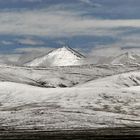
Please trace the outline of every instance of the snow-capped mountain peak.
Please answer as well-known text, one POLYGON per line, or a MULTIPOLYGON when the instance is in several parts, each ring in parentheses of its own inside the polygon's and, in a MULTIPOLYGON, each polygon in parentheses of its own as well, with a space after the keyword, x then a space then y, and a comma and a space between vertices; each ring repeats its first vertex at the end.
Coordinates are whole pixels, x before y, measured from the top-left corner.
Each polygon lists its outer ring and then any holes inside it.
POLYGON ((30 62, 25 65, 27 66, 66 66, 77 65, 81 65, 82 63, 82 61, 85 57, 81 54, 78 52, 67 46, 63 46, 63 47, 56 49, 53 50, 47 54, 38 58, 37 58, 30 62))

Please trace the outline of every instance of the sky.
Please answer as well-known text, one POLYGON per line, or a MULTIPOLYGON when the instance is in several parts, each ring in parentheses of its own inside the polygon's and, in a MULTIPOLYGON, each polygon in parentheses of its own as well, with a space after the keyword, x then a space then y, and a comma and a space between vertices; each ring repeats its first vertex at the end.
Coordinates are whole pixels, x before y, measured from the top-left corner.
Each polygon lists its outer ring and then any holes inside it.
POLYGON ((68 45, 73 48, 80 50, 84 53, 91 52, 93 48, 107 47, 112 46, 112 47, 133 48, 140 48, 140 38, 140 0, 0 0, 0 55, 20 54, 29 52, 40 51, 47 51, 52 48, 57 48, 63 45, 68 45))

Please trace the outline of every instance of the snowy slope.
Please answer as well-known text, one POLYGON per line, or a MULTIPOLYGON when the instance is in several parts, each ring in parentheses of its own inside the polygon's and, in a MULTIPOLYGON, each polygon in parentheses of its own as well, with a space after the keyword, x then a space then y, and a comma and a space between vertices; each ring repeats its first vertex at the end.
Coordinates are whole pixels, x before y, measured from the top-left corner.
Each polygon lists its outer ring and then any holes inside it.
MULTIPOLYGON (((83 67, 79 66, 71 67, 61 67, 43 68, 32 68, 20 67, 8 66, 0 65, 0 81, 6 81, 11 82, 20 83, 37 86, 48 88, 51 87, 57 88, 55 87, 71 87, 76 85, 80 83, 84 83, 89 80, 91 79, 98 78, 98 76, 102 76, 101 77, 106 75, 115 73, 115 72, 117 68, 109 69, 97 67, 87 66, 83 67)), ((136 69, 138 68, 133 68, 136 69)))
POLYGON ((31 86, 17 83, 7 82, 0 82, 0 120, 1 126, 6 127, 17 129, 21 128, 28 129, 26 128, 35 129, 61 129, 80 128, 78 127, 87 128, 108 127, 131 126, 140 126, 140 88, 140 72, 138 71, 122 74, 117 75, 113 76, 110 76, 91 81, 73 88, 55 88, 57 89, 49 88, 49 89, 31 86))
POLYGON ((24 65, 29 66, 45 66, 43 67, 50 66, 64 66, 77 65, 81 65, 83 60, 85 57, 79 53, 72 49, 66 46, 64 46, 64 47, 56 49, 52 51, 46 55, 43 56, 35 59, 32 61, 24 65))
POLYGON ((84 83, 87 81, 92 81, 90 80, 96 79, 107 76, 115 74, 122 73, 139 69, 140 68, 136 65, 130 66, 132 65, 127 66, 117 65, 113 66, 109 65, 96 65, 98 66, 91 65, 79 66, 61 67, 41 68, 30 68, 24 67, 8 66, 0 65, 0 81, 3 81, 21 83, 31 85, 38 86, 46 88, 55 87, 53 88, 60 87, 72 87, 79 84, 84 83))
MULTIPOLYGON (((131 72, 123 73, 118 75, 108 76, 102 79, 101 78, 94 80, 94 84, 95 88, 101 87, 104 88, 117 88, 121 89, 119 88, 129 87, 136 86, 140 86, 140 73, 139 71, 137 72, 131 72)), ((82 86, 89 88, 87 87, 92 87, 93 85, 93 81, 88 81, 90 82, 87 82, 84 84, 77 86, 80 87, 84 87, 82 86)))

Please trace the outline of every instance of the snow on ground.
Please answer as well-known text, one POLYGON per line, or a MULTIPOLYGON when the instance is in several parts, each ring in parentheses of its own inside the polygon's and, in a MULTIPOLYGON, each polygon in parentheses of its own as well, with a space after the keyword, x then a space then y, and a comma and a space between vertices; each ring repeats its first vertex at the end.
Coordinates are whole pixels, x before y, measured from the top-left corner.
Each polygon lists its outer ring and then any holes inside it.
MULTIPOLYGON (((110 127, 129 126, 140 126, 140 72, 138 69, 137 71, 129 72, 122 74, 112 75, 114 76, 101 77, 81 83, 75 87, 63 88, 44 88, 16 82, 10 81, 0 81, 0 123, 1 127, 9 128, 14 129, 46 129, 44 130, 53 129, 59 129, 84 128, 110 127)), ((68 68, 59 68, 64 71, 68 73, 68 68)), ((19 71, 23 69, 20 68, 18 72, 16 69, 18 76, 19 71)), ((43 71, 45 75, 46 72, 43 71)))

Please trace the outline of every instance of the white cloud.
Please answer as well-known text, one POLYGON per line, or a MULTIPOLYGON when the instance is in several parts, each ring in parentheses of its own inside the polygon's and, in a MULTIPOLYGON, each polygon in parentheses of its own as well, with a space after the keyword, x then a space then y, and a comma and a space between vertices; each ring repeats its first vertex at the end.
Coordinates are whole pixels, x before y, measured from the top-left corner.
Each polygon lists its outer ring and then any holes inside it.
POLYGON ((101 7, 101 4, 97 3, 95 3, 91 0, 80 0, 78 1, 84 4, 88 4, 86 5, 97 7, 101 7))
POLYGON ((90 0, 79 0, 80 2, 88 4, 92 4, 92 1, 90 0))
POLYGON ((21 1, 30 2, 42 2, 42 0, 23 0, 21 1))
MULTIPOLYGON (((32 2, 30 3, 35 2, 42 2, 44 0, 9 0, 9 1, 14 3, 17 2, 22 2, 20 1, 25 2, 32 2)), ((4 0, 0 0, 0 2, 2 1, 4 0)))
POLYGON ((17 64, 19 57, 20 59, 20 54, 0 54, 0 64, 17 64))
POLYGON ((28 62, 36 58, 37 57, 39 57, 46 54, 52 50, 52 48, 46 47, 47 48, 43 47, 39 47, 37 48, 31 47, 27 48, 19 48, 15 50, 15 53, 22 53, 20 57, 19 56, 18 64, 23 64, 28 62))
POLYGON ((19 48, 15 49, 15 53, 37 53, 41 52, 44 53, 48 53, 51 49, 52 51, 52 48, 46 47, 36 47, 38 48, 33 47, 29 47, 27 48, 19 48))
MULTIPOLYGON (((133 34, 122 35, 117 38, 117 39, 119 39, 114 42, 106 45, 90 45, 91 50, 90 51, 88 54, 89 57, 93 57, 97 56, 102 57, 114 57, 123 53, 128 52, 140 53, 140 34, 135 33, 133 34)), ((94 44, 94 42, 92 43, 94 44)))
POLYGON ((136 27, 140 28, 140 21, 139 19, 135 20, 107 20, 92 18, 87 18, 83 17, 78 13, 74 11, 68 11, 57 9, 58 10, 51 8, 46 9, 48 10, 40 10, 13 12, 15 11, 5 12, 1 12, 0 15, 0 34, 6 34, 27 35, 39 35, 53 37, 62 37, 66 36, 83 35, 114 35, 121 31, 113 31, 112 28, 125 27, 136 27))
POLYGON ((13 42, 11 41, 2 40, 1 42, 0 40, 0 44, 5 45, 13 45, 13 42))
POLYGON ((119 55, 122 51, 121 47, 116 44, 117 45, 113 44, 109 44, 111 45, 101 45, 94 48, 93 48, 89 54, 89 56, 97 56, 106 57, 110 57, 119 55))
POLYGON ((125 36, 123 36, 120 42, 120 45, 126 47, 139 47, 140 49, 140 35, 139 34, 135 34, 131 35, 132 34, 125 36))
POLYGON ((32 46, 36 45, 40 45, 38 46, 42 45, 46 45, 44 44, 46 43, 40 40, 34 39, 30 37, 26 38, 18 39, 17 40, 16 39, 17 43, 25 45, 34 45, 32 46))
POLYGON ((124 36, 120 39, 122 40, 119 40, 114 43, 113 43, 106 45, 97 45, 96 47, 92 48, 88 55, 91 57, 95 56, 106 57, 114 57, 123 53, 128 52, 133 52, 137 54, 140 53, 140 42, 139 38, 140 36, 138 35, 126 35, 128 36, 124 36))

